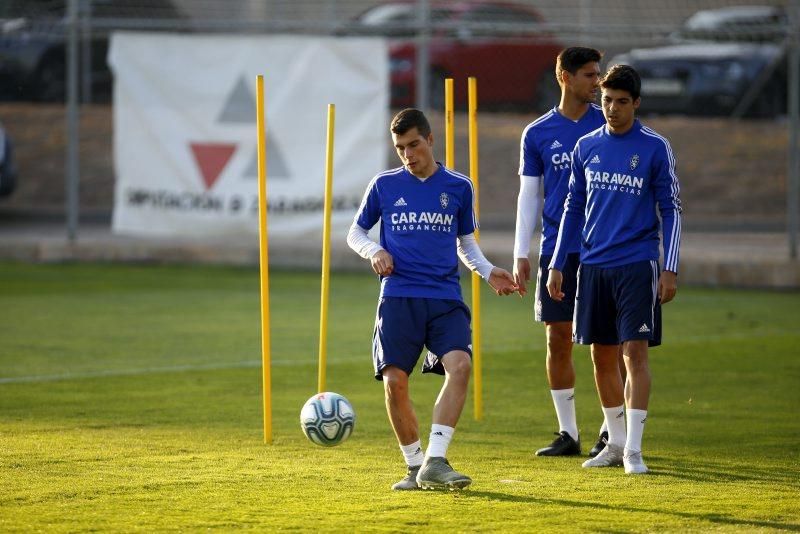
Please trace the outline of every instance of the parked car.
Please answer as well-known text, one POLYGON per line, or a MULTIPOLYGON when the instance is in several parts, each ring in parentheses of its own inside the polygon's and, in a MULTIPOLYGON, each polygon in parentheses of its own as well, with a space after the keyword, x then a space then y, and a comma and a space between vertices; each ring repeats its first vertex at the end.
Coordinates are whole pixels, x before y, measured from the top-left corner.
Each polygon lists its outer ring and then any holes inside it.
POLYGON ((785 14, 778 8, 767 6, 740 6, 733 8, 698 11, 672 36, 679 44, 650 48, 634 49, 610 59, 609 64, 628 64, 636 68, 642 78, 642 113, 679 113, 691 115, 733 115, 760 117, 769 117, 785 113, 787 108, 787 75, 785 50, 780 43, 786 35, 787 28, 785 14))
POLYGON ((786 94, 787 88, 784 51, 780 46, 772 44, 736 43, 700 43, 645 49, 635 49, 612 59, 609 64, 629 64, 638 71, 642 79, 642 101, 640 109, 642 113, 681 113, 691 115, 730 115, 741 105, 741 115, 767 117, 783 113, 786 109, 786 94), (759 85, 758 91, 751 90, 755 84, 759 85), (746 96, 751 101, 742 103, 746 96))
MULTIPOLYGON (((67 0, 3 0, 0 4, 0 98, 8 100, 51 101, 64 101, 66 93, 67 0)), ((145 19, 151 16, 159 18, 177 18, 181 16, 169 0, 138 0, 134 3, 126 0, 91 0, 91 17, 109 19, 145 19)), ((95 27, 90 34, 91 80, 93 96, 101 100, 108 100, 111 94, 112 76, 106 60, 109 46, 109 30, 95 27)))
MULTIPOLYGON (((463 107, 467 102, 466 79, 471 76, 477 77, 480 106, 516 106, 543 111, 553 106, 558 100, 559 91, 554 74, 555 58, 563 46, 541 29, 543 20, 539 12, 527 6, 499 1, 469 1, 435 2, 431 4, 430 16, 432 27, 430 46, 430 88, 431 104, 435 107, 443 107, 444 78, 452 77, 456 86, 454 97, 456 105, 463 107)), ((390 36, 391 106, 398 107, 414 105, 416 97, 416 44, 413 38, 417 34, 416 3, 412 1, 394 1, 377 5, 362 13, 348 29, 350 33, 390 36)))
POLYGON ((714 41, 721 42, 725 41, 776 42, 782 41, 788 34, 789 24, 787 15, 783 8, 778 6, 756 5, 744 5, 698 11, 688 18, 679 30, 673 33, 673 39, 680 42, 693 41, 714 41))
POLYGON ((15 190, 17 182, 17 169, 15 164, 12 141, 0 123, 0 197, 8 196, 15 190))

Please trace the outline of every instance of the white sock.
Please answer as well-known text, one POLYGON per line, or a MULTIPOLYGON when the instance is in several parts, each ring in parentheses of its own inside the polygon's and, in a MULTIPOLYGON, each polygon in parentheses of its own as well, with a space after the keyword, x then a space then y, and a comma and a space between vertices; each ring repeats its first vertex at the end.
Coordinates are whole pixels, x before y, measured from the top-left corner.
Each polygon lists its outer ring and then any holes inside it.
POLYGON ((576 420, 576 413, 574 399, 574 388, 568 388, 570 389, 550 390, 559 423, 559 432, 567 431, 574 440, 578 441, 578 430, 576 420))
POLYGON ((599 431, 598 434, 599 435, 603 433, 608 431, 608 427, 604 419, 599 431))
POLYGON ((421 441, 417 439, 417 441, 408 445, 399 445, 407 465, 411 467, 421 466, 424 458, 424 454, 421 448, 421 441))
POLYGON ((446 426, 444 425, 432 424, 428 447, 426 455, 429 457, 446 457, 447 450, 455 430, 453 427, 446 426))
POLYGON ((625 448, 631 451, 641 452, 641 445, 645 422, 647 418, 647 410, 633 409, 628 409, 627 414, 628 431, 625 448))
POLYGON ((625 445, 626 441, 626 435, 624 411, 624 404, 617 407, 604 407, 602 408, 609 434, 608 442, 621 447, 625 445))

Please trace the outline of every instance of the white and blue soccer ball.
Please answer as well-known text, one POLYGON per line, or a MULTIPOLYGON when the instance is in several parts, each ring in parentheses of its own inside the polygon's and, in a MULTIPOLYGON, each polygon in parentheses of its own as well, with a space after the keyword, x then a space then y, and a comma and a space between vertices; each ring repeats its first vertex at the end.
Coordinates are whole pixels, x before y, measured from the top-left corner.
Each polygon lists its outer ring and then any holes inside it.
POLYGON ((349 438, 353 431, 355 420, 355 412, 350 402, 342 395, 331 392, 324 392, 315 395, 308 399, 301 410, 300 421, 303 432, 309 440, 318 445, 329 447, 336 446, 349 438))

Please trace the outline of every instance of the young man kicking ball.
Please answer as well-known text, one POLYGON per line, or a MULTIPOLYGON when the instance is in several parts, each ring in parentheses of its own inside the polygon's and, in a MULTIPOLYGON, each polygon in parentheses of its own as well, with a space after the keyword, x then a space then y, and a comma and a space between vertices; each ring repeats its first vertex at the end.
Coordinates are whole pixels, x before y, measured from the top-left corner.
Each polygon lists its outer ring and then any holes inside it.
POLYGON ((423 113, 415 109, 405 109, 396 115, 391 124, 392 140, 403 166, 378 174, 370 182, 347 238, 349 246, 369 262, 382 281, 372 345, 375 377, 383 381, 388 415, 408 467, 406 476, 391 487, 397 491, 421 488, 463 488, 471 484, 471 478, 454 470, 445 457, 465 401, 471 368, 471 342, 470 313, 462 298, 459 281, 458 258, 488 281, 497 294, 507 295, 516 291, 517 287, 508 271, 494 266, 484 257, 474 236, 477 224, 473 207, 474 199, 472 183, 467 177, 444 167, 433 158, 431 128, 423 113), (445 381, 434 406, 428 451, 423 455, 417 419, 409 392, 409 376, 416 365, 424 346, 429 350, 421 371, 445 374, 445 381), (366 232, 380 221, 380 244, 371 240, 366 232))

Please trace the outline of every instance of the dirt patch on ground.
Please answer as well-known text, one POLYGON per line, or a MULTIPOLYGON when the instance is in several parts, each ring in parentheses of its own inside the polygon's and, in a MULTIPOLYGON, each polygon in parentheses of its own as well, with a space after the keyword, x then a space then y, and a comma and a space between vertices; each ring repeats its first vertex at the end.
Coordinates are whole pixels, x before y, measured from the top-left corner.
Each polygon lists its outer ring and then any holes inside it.
MULTIPOLYGON (((781 229, 785 226, 788 129, 785 122, 674 117, 646 117, 642 121, 669 139, 676 156, 684 209, 684 226, 689 229, 781 229)), ((0 200, 0 212, 63 213, 65 193, 64 173, 66 136, 66 118, 63 106, 0 104, 0 120, 14 140, 20 177, 17 191, 10 197, 0 200)), ((481 217, 484 227, 513 228, 518 188, 519 141, 522 128, 536 116, 514 113, 480 113, 478 120, 479 144, 479 184, 481 217)), ((82 107, 80 119, 80 203, 83 213, 109 214, 113 203, 114 177, 112 146, 112 108, 108 104, 82 107)), ((469 174, 467 117, 459 112, 456 116, 456 169, 469 174)), ((436 155, 444 159, 443 114, 430 113, 436 140, 436 155)), ((391 154, 387 166, 396 166, 395 156, 391 154)))

